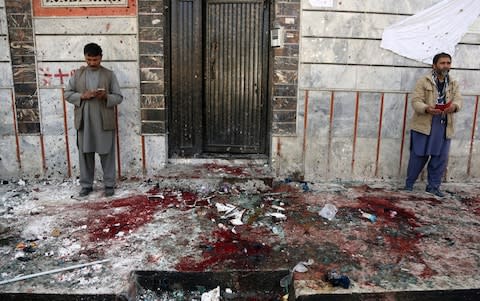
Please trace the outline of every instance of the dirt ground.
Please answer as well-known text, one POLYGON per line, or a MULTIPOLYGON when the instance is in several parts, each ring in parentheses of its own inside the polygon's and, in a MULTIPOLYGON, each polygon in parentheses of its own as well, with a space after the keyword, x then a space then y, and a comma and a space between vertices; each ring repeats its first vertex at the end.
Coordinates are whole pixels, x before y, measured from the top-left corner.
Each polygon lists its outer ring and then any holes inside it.
POLYGON ((184 169, 156 179, 126 179, 120 182, 113 197, 104 197, 101 183, 96 183, 92 194, 82 199, 77 197, 80 188, 77 181, 5 180, 0 185, 0 241, 0 283, 22 276, 104 260, 109 261, 0 285, 0 293, 109 294, 131 296, 132 271, 175 271, 182 272, 295 270, 292 279, 283 279, 295 287, 295 296, 305 296, 325 293, 347 293, 465 289, 480 289, 480 185, 476 183, 445 183, 443 187, 447 196, 440 199, 424 192, 424 184, 420 182, 414 192, 399 191, 400 184, 387 182, 343 183, 304 182, 289 178, 270 180, 262 175, 264 170, 205 165, 198 169, 184 169), (325 277, 333 271, 350 279, 349 288, 334 286, 325 277), (319 214, 327 204, 338 211, 330 221, 319 214))

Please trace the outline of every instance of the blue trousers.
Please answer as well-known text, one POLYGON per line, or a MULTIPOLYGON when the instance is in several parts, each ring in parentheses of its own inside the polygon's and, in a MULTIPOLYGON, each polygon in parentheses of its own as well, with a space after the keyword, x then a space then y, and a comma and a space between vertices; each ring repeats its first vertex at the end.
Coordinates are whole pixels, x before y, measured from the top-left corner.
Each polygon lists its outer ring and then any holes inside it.
POLYGON ((448 157, 448 152, 437 156, 418 156, 412 151, 411 151, 408 165, 406 183, 406 187, 412 188, 420 173, 428 161, 427 171, 428 173, 428 187, 437 189, 440 187, 441 181, 445 171, 447 165, 448 157))

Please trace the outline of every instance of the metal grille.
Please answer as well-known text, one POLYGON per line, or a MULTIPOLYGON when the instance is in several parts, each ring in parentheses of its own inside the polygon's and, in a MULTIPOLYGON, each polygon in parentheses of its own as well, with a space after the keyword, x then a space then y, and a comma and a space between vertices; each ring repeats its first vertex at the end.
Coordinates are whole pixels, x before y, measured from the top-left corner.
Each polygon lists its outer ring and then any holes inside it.
POLYGON ((265 18, 263 1, 236 1, 232 3, 225 1, 215 1, 209 0, 207 4, 206 19, 206 50, 205 59, 206 63, 205 104, 205 150, 213 152, 218 151, 237 152, 241 153, 262 152, 264 141, 264 132, 266 124, 265 94, 266 88, 265 75, 267 71, 267 49, 264 38, 265 18))
POLYGON ((173 0, 171 8, 170 71, 169 122, 169 152, 171 157, 180 156, 191 157, 207 153, 244 154, 264 154, 266 147, 266 132, 267 122, 266 93, 268 69, 268 45, 266 28, 268 28, 268 12, 263 1, 255 0, 173 0))
POLYGON ((201 152, 202 140, 202 129, 201 125, 202 121, 202 55, 201 16, 201 1, 186 1, 176 0, 172 2, 171 41, 171 89, 169 138, 170 142, 171 152, 177 155, 193 155, 201 152))

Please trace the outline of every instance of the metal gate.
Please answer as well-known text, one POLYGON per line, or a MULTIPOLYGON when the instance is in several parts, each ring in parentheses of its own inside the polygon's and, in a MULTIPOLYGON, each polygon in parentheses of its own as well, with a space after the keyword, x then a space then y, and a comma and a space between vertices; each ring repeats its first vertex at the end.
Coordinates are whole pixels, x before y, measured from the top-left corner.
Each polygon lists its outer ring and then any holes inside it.
POLYGON ((262 154, 266 153, 267 125, 268 45, 268 28, 269 12, 268 1, 258 0, 172 0, 170 19, 171 38, 170 45, 170 69, 169 134, 169 155, 190 157, 208 153, 235 154, 262 154))

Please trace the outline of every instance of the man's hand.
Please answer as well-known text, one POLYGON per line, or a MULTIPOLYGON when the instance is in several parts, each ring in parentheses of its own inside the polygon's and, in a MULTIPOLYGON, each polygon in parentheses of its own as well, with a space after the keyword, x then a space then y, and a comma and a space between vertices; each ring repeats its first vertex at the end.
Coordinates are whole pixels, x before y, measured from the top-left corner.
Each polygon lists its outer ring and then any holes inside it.
POLYGON ((426 113, 434 115, 439 115, 446 111, 445 109, 445 111, 439 110, 441 109, 437 109, 434 107, 427 107, 425 111, 426 113))
POLYGON ((105 89, 97 89, 96 92, 95 97, 99 98, 97 99, 105 100, 107 99, 107 95, 105 89))
POLYGON ((85 91, 82 95, 81 93, 81 100, 89 100, 95 97, 97 92, 93 90, 89 90, 85 91))
POLYGON ((454 113, 456 111, 457 107, 455 104, 453 104, 451 105, 443 111, 446 114, 450 113, 454 113))
POLYGON ((98 89, 96 90, 89 90, 84 92, 81 96, 81 100, 89 100, 95 98, 103 100, 105 100, 107 99, 107 95, 105 90, 103 89, 98 89))

